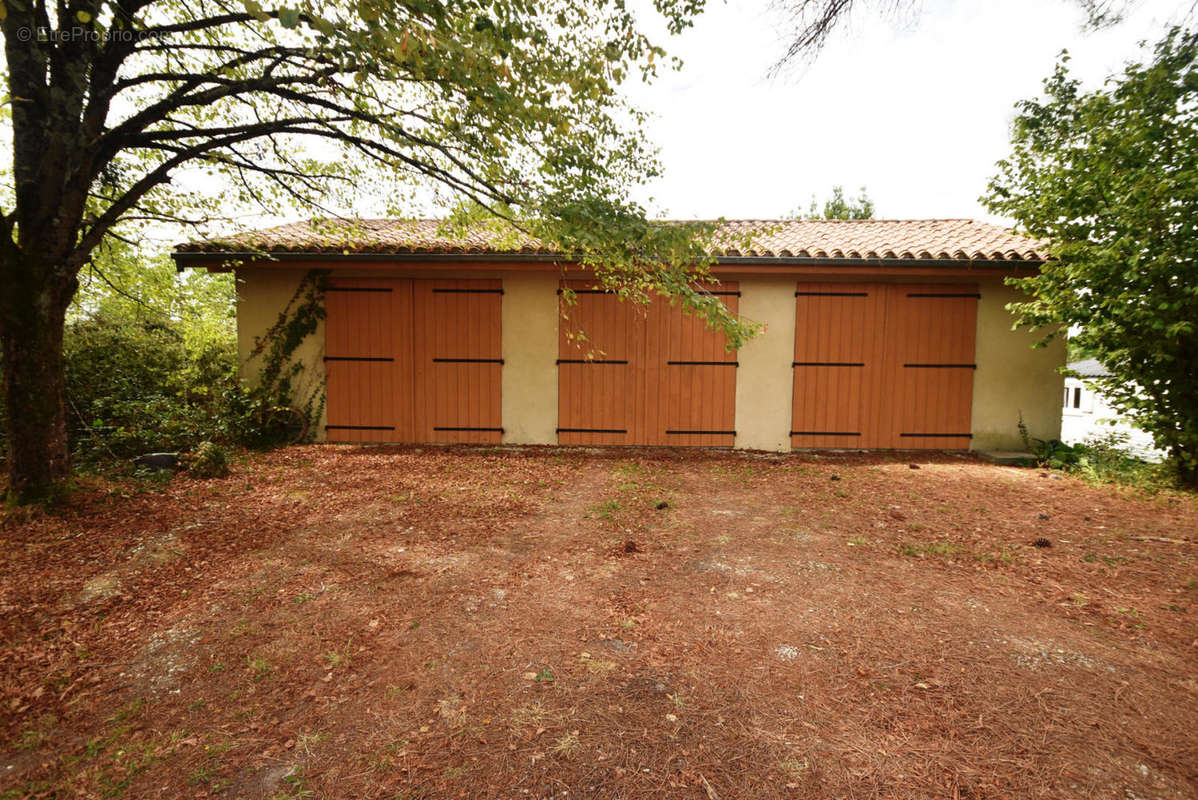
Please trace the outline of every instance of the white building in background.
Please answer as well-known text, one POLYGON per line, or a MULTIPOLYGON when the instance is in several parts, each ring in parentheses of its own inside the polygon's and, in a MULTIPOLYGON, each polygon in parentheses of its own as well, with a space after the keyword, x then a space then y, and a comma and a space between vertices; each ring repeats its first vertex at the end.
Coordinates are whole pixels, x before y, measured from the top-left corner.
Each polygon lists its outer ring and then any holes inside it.
POLYGON ((1087 379, 1109 376, 1105 367, 1095 358, 1067 364, 1067 368, 1083 377, 1066 377, 1062 417, 1061 440, 1067 444, 1077 444, 1091 438, 1103 436, 1115 432, 1127 435, 1128 439, 1127 449, 1145 460, 1160 461, 1163 453, 1154 449, 1152 437, 1127 421, 1113 408, 1109 405, 1104 395, 1088 383, 1087 379))

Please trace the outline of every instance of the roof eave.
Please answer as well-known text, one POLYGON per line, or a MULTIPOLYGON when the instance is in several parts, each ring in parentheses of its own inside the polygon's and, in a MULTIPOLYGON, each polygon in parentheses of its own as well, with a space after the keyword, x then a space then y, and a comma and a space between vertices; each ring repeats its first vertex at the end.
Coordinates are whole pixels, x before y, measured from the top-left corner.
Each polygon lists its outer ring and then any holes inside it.
MULTIPOLYGON (((270 261, 419 262, 487 262, 496 263, 543 262, 573 264, 577 261, 561 254, 543 253, 351 253, 308 251, 251 252, 222 251, 174 251, 171 255, 179 270, 192 266, 270 261)), ((924 267, 958 267, 988 269, 1019 268, 1037 268, 1046 262, 1036 259, 917 258, 881 258, 766 256, 721 256, 714 259, 716 266, 799 266, 862 267, 899 266, 924 267)))

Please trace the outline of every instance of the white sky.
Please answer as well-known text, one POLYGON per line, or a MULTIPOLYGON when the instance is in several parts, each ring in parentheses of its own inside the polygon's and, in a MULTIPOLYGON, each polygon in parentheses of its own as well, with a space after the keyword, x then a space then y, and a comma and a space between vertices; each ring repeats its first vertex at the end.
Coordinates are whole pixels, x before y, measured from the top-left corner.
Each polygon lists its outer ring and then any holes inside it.
POLYGON ((798 74, 768 79, 768 69, 784 50, 765 0, 712 0, 692 30, 663 44, 686 63, 680 72, 666 72, 651 86, 634 90, 637 104, 657 114, 649 133, 661 150, 666 175, 637 196, 657 215, 681 218, 774 218, 808 205, 813 192, 822 200, 834 184, 843 184, 851 197, 865 184, 876 205, 876 216, 886 218, 969 217, 994 220, 978 202, 997 161, 1006 155, 1016 101, 1038 95, 1062 48, 1071 51, 1073 72, 1093 87, 1139 53, 1139 41, 1156 42, 1170 22, 1183 19, 1194 0, 1139 0, 1119 26, 1097 32, 1083 32, 1080 5, 1072 0, 927 0, 918 19, 893 20, 858 11, 849 29, 835 35, 813 66, 798 74))

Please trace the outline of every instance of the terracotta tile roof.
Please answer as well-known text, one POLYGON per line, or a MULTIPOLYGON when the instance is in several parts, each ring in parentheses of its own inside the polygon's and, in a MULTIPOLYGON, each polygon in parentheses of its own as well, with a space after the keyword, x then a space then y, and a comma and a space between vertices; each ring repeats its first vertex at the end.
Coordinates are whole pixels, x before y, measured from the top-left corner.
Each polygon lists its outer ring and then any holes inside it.
POLYGON ((847 221, 830 220, 770 221, 728 221, 724 227, 730 235, 742 234, 754 229, 765 231, 754 238, 750 252, 741 254, 728 247, 719 254, 727 256, 741 255, 771 257, 858 259, 949 259, 1011 261, 1041 261, 1049 258, 1044 243, 1028 239, 996 225, 967 219, 936 219, 932 220, 869 220, 847 221))
MULTIPOLYGON (((933 220, 733 220, 722 223, 713 255, 723 258, 793 258, 802 259, 1043 261, 1049 257, 1044 243, 1023 237, 999 226, 967 219, 937 219, 933 220), (753 237, 747 248, 742 238, 746 234, 753 237)), ((442 235, 439 220, 370 219, 349 221, 305 221, 244 233, 222 240, 181 244, 176 253, 244 253, 249 252, 342 254, 453 254, 558 255, 552 249, 528 237, 506 237, 502 241, 490 230, 479 228, 458 239, 442 235)))

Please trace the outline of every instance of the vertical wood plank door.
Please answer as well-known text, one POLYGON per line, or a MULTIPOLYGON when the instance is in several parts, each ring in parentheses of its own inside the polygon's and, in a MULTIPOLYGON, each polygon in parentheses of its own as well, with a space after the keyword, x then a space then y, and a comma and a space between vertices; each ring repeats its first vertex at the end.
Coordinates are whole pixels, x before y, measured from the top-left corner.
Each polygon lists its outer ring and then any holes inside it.
POLYGON ((558 376, 559 389, 558 442, 564 445, 602 445, 638 443, 643 436, 643 427, 637 414, 637 397, 643 394, 643 343, 647 328, 645 308, 633 303, 621 302, 617 296, 595 288, 589 281, 563 281, 562 289, 574 292, 574 304, 562 303, 559 327, 558 376))
POLYGON ((977 285, 957 284, 901 284, 888 287, 886 318, 886 381, 889 397, 878 408, 884 439, 876 447, 904 449, 968 449, 971 438, 971 409, 975 360, 976 314, 979 297, 977 285))
POLYGON ((335 279, 325 289, 325 352, 327 419, 326 438, 333 442, 392 442, 412 440, 412 355, 410 335, 412 312, 411 281, 396 279, 335 279))
POLYGON ((797 284, 792 436, 792 446, 879 449, 968 449, 971 436, 971 415, 978 286, 962 284, 805 283, 797 284))
MULTIPOLYGON (((737 352, 727 349, 724 332, 712 330, 703 318, 659 297, 650 308, 646 343, 647 403, 646 443, 677 446, 731 447, 734 441, 737 352)), ((739 307, 739 284, 734 281, 704 287, 735 314, 739 307)))
POLYGON ((500 443, 503 432, 501 413, 502 355, 501 320, 502 284, 501 280, 414 280, 413 284, 414 422, 416 441, 443 443, 500 443))
MULTIPOLYGON (((566 281, 561 286, 576 293, 574 305, 563 304, 559 338, 559 443, 567 445, 606 445, 732 446, 735 432, 736 352, 726 350, 724 333, 710 330, 704 320, 659 297, 646 306, 625 301, 584 281, 566 281)), ((734 283, 706 287, 734 312, 738 309, 739 286, 734 283)))
POLYGON ((863 283, 801 282, 796 287, 795 344, 793 370, 792 446, 799 448, 869 448, 882 446, 875 414, 870 413, 883 396, 883 342, 886 306, 886 286, 863 283))

